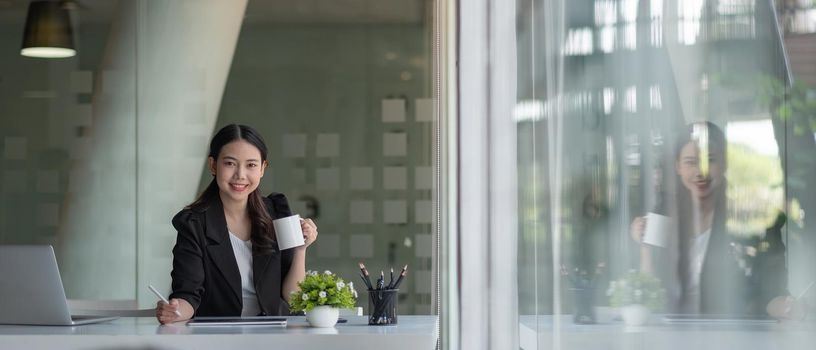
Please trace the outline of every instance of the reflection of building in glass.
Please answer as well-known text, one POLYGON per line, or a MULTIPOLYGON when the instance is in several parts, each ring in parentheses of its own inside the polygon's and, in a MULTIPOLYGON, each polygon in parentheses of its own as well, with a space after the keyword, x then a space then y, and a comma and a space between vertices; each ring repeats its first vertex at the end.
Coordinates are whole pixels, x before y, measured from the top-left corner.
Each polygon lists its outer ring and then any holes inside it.
POLYGON ((792 71, 796 79, 810 86, 816 86, 816 60, 811 49, 816 46, 816 0, 776 0, 779 24, 784 33, 784 43, 792 71))
POLYGON ((788 34, 799 34, 816 33, 816 1, 812 0, 775 0, 779 19, 780 27, 788 34))

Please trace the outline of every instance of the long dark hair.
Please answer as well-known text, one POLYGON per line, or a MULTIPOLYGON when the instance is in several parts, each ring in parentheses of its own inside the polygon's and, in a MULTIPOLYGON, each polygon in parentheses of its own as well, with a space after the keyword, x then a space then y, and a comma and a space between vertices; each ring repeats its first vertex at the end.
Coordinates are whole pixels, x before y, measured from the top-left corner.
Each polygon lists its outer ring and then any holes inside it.
MULTIPOLYGON (((253 253, 259 254, 268 253, 276 246, 274 230, 271 217, 264 202, 259 186, 249 194, 247 206, 251 223, 251 234, 250 238, 253 246, 253 253)), ((261 136, 255 129, 244 125, 231 124, 222 128, 214 135, 209 148, 209 156, 217 161, 222 148, 227 144, 239 140, 245 141, 256 147, 260 151, 262 162, 266 163, 268 150, 261 136)), ((220 201, 219 187, 214 177, 207 187, 189 207, 194 210, 204 210, 216 201, 220 201)))
MULTIPOLYGON (((679 240, 679 258, 678 271, 683 289, 687 287, 686 277, 690 263, 689 250, 690 237, 694 228, 694 207, 690 192, 683 184, 680 175, 676 175, 676 203, 679 240)), ((718 126, 710 122, 699 122, 690 124, 676 135, 674 153, 675 164, 680 161, 680 157, 683 147, 692 142, 707 142, 711 152, 719 155, 718 160, 723 163, 723 167, 727 167, 727 141, 724 133, 718 126), (695 136, 705 139, 704 140, 696 139, 695 136)), ((711 242, 719 242, 724 240, 726 235, 727 201, 726 197, 727 181, 723 181, 713 194, 714 204, 714 214, 711 229, 711 242)), ((721 248, 716 244, 710 244, 711 248, 707 251, 711 251, 721 248)), ((700 158, 709 156, 705 154, 698 154, 700 158)), ((722 251, 714 255, 725 255, 722 251)))

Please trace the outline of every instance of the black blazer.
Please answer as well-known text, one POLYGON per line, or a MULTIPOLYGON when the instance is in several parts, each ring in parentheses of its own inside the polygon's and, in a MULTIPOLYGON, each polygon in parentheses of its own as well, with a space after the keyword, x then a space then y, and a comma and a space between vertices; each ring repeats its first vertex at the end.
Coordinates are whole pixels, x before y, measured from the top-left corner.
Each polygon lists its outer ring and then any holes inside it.
POLYGON ((785 258, 785 247, 780 238, 775 241, 768 238, 781 237, 781 226, 768 228, 765 239, 755 242, 735 241, 734 237, 722 232, 712 232, 701 273, 701 312, 712 314, 740 314, 767 315, 766 306, 774 297, 788 295, 787 286, 787 272, 785 258), (758 251, 754 257, 736 253, 731 244, 754 245, 758 251), (744 267, 740 267, 739 260, 743 260, 744 267))
MULTIPOLYGON (((172 223, 178 232, 177 241, 173 249, 172 292, 169 298, 180 298, 190 303, 195 311, 194 316, 240 316, 242 309, 241 278, 229 236, 222 204, 219 198, 204 210, 185 208, 173 218, 172 223)), ((288 304, 281 295, 283 281, 290 269, 293 257, 292 250, 281 251, 276 248, 269 254, 260 255, 253 253, 252 263, 255 288, 262 315, 289 315, 288 304)), ((286 197, 279 193, 273 193, 264 199, 273 220, 292 215, 286 197)))

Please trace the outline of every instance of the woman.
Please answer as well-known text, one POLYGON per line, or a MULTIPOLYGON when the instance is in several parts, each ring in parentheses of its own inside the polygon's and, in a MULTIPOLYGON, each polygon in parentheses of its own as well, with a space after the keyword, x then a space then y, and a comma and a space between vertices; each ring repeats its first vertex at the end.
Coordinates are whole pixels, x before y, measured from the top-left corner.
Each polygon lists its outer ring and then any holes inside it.
POLYGON ((213 180, 195 201, 176 215, 171 222, 178 232, 177 241, 173 251, 172 292, 169 304, 161 301, 157 303, 156 318, 163 324, 187 320, 195 316, 247 316, 288 314, 287 298, 297 287, 297 283, 305 277, 305 251, 317 238, 317 228, 311 219, 301 221, 305 242, 303 246, 281 251, 276 244, 272 220, 292 215, 285 196, 274 193, 264 199, 258 187, 267 165, 267 149, 258 132, 247 126, 231 124, 219 130, 211 141, 208 161, 213 180))
MULTIPOLYGON (((674 165, 678 181, 674 211, 677 225, 677 232, 668 248, 659 248, 641 244, 641 270, 657 274, 667 285, 671 312, 715 314, 768 314, 776 318, 799 317, 798 307, 791 298, 786 297, 787 273, 784 262, 784 250, 756 251, 726 231, 726 139, 722 131, 711 122, 691 124, 678 138, 674 165)), ((643 216, 633 220, 630 231, 633 239, 641 243, 647 221, 643 216)))

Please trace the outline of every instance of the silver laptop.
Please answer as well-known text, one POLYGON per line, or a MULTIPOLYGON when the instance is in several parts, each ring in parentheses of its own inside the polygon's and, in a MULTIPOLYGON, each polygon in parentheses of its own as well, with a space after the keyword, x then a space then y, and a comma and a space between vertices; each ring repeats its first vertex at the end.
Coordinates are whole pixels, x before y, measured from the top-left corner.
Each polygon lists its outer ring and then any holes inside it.
POLYGON ((119 317, 79 316, 71 317, 53 249, 50 245, 33 246, 29 245, 0 245, 0 324, 31 325, 59 325, 72 326, 113 320, 119 317))

